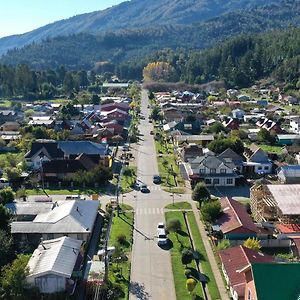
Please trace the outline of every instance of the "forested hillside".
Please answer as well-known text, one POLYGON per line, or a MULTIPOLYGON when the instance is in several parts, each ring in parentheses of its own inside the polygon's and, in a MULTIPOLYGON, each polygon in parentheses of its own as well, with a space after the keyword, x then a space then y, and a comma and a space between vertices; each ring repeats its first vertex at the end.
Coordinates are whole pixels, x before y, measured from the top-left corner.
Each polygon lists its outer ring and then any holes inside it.
POLYGON ((278 5, 270 5, 253 9, 233 12, 197 25, 166 25, 144 29, 136 30, 125 30, 112 33, 112 31, 103 35, 94 35, 85 33, 45 40, 41 43, 36 43, 25 47, 19 50, 12 50, 5 56, 1 59, 1 63, 10 64, 16 64, 25 63, 30 65, 36 69, 56 68, 61 65, 65 65, 68 69, 89 69, 93 67, 96 62, 108 61, 117 65, 121 63, 131 61, 134 59, 142 60, 151 53, 162 49, 169 48, 174 50, 178 48, 189 49, 202 49, 213 46, 217 43, 242 33, 257 33, 276 28, 284 28, 290 25, 296 25, 300 24, 300 1, 291 1, 287 0, 278 5))
POLYGON ((162 25, 190 24, 204 21, 238 9, 244 9, 267 4, 280 2, 280 0, 179 0, 133 0, 127 1, 108 9, 80 15, 53 23, 24 34, 12 36, 0 39, 0 55, 10 49, 22 47, 33 42, 37 42, 44 39, 81 33, 88 33, 97 34, 109 31, 114 31, 122 29, 133 29, 148 28, 154 26, 159 27, 162 25))

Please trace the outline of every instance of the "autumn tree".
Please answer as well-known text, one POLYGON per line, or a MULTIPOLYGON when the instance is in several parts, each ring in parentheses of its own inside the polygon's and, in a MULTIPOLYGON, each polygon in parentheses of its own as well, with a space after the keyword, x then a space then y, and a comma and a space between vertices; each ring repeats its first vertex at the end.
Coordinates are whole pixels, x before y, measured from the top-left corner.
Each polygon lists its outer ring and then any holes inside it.
POLYGON ((160 81, 171 82, 176 80, 176 72, 175 70, 169 63, 165 62, 152 62, 147 65, 143 70, 143 76, 145 81, 160 81))
POLYGON ((196 286, 197 283, 195 279, 191 278, 190 278, 188 279, 187 279, 186 283, 186 287, 189 293, 191 294, 194 290, 196 286))
POLYGON ((243 245, 247 248, 257 251, 259 251, 261 247, 260 241, 256 238, 248 238, 244 243, 243 245))

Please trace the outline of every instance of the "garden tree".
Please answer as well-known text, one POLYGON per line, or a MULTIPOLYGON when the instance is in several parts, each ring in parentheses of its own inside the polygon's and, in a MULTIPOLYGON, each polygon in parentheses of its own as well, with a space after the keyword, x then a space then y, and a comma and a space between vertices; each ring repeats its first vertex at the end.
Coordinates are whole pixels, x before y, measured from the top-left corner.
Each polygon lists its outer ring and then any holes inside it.
POLYGON ((208 222, 212 222, 214 221, 220 216, 221 212, 221 205, 219 200, 216 200, 212 201, 208 201, 202 204, 201 211, 204 221, 208 222))
POLYGON ((233 150, 234 152, 239 153, 243 153, 244 151, 244 147, 243 143, 239 138, 235 136, 224 138, 226 137, 219 137, 213 141, 208 144, 208 149, 218 154, 222 153, 224 151, 229 148, 233 150))
POLYGON ((186 265, 186 266, 192 262, 194 257, 193 252, 189 249, 185 249, 182 251, 182 255, 181 260, 182 264, 186 265))
POLYGON ((26 255, 19 255, 11 264, 6 266, 2 268, 0 280, 0 298, 8 300, 21 300, 30 299, 30 293, 31 291, 26 281, 26 277, 28 274, 28 268, 26 267, 29 260, 30 256, 26 255))
POLYGON ((100 97, 96 94, 92 94, 91 100, 92 104, 97 105, 101 104, 100 103, 100 97))
POLYGON ((249 238, 245 241, 243 245, 248 248, 256 251, 259 251, 261 247, 260 241, 256 238, 252 237, 254 238, 249 238))
POLYGON ((74 106, 70 103, 67 104, 63 106, 62 107, 60 112, 62 116, 75 116, 80 114, 79 110, 74 106))
POLYGON ((174 232, 177 236, 177 232, 181 230, 181 223, 179 219, 173 218, 168 220, 166 226, 166 230, 169 232, 174 232))
POLYGON ((257 135, 257 138, 260 143, 266 143, 272 145, 276 142, 276 140, 275 136, 270 133, 267 129, 264 128, 260 129, 260 130, 257 135))
POLYGON ((199 207, 201 207, 202 203, 203 202, 209 199, 210 199, 210 194, 208 190, 203 182, 200 182, 196 184, 192 193, 192 199, 195 201, 199 202, 199 207))
POLYGON ((217 245, 217 250, 219 251, 227 249, 231 247, 230 242, 228 239, 224 239, 220 241, 219 241, 217 245))
POLYGON ((172 65, 167 62, 152 62, 147 65, 143 70, 143 76, 145 81, 160 81, 171 82, 176 80, 177 78, 176 71, 172 65))
POLYGON ((0 229, 0 269, 5 265, 9 263, 14 257, 13 241, 12 237, 8 235, 5 231, 0 229))
POLYGON ((155 97, 154 93, 152 92, 150 92, 149 97, 150 100, 153 100, 155 97))
POLYGON ((186 283, 186 287, 189 293, 191 294, 194 290, 197 284, 197 281, 195 279, 191 278, 190 278, 188 279, 187 279, 186 283))
POLYGON ((14 198, 14 193, 11 187, 7 187, 0 190, 0 203, 4 205, 8 203, 9 203, 13 202, 14 198))
POLYGON ((11 182, 15 181, 19 179, 21 175, 21 170, 15 167, 11 168, 8 168, 5 170, 9 181, 11 182))
POLYGON ((207 132, 216 134, 221 132, 225 132, 226 130, 222 123, 220 122, 215 122, 215 123, 209 126, 207 130, 207 132))
POLYGON ((160 120, 161 118, 160 110, 158 106, 154 106, 152 109, 150 117, 155 121, 160 120))
POLYGON ((11 217, 12 217, 8 209, 2 204, 0 204, 0 230, 5 230, 3 231, 8 232, 10 231, 10 227, 11 217))
POLYGON ((214 102, 212 101, 216 101, 219 99, 215 96, 211 95, 209 95, 207 99, 209 100, 207 101, 214 102))

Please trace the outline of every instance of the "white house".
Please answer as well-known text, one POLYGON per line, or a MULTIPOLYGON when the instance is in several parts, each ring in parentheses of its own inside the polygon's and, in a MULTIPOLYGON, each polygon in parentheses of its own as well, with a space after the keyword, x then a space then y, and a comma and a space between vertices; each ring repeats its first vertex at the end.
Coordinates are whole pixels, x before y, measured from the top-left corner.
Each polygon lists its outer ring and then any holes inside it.
POLYGON ((234 109, 236 110, 232 110, 232 114, 233 118, 242 120, 244 118, 245 114, 245 112, 243 110, 239 109, 234 109))
POLYGON ((74 268, 78 259, 81 259, 80 252, 82 244, 82 241, 66 237, 61 237, 61 238, 43 241, 39 245, 31 257, 27 265, 29 272, 28 276, 26 277, 26 281, 31 285, 37 287, 41 293, 51 294, 64 291, 68 288, 72 288, 74 284, 74 280, 71 279, 74 268))
POLYGON ((290 131, 297 134, 300 134, 300 116, 292 116, 288 119, 290 119, 290 131))

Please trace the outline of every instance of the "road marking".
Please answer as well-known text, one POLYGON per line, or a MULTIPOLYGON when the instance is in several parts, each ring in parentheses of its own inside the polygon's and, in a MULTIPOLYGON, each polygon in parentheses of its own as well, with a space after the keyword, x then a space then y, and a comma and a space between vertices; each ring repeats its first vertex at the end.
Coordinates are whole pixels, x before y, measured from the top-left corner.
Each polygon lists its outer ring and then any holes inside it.
POLYGON ((135 212, 136 215, 151 215, 160 214, 164 214, 164 209, 162 208, 152 207, 154 208, 137 208, 135 212))

